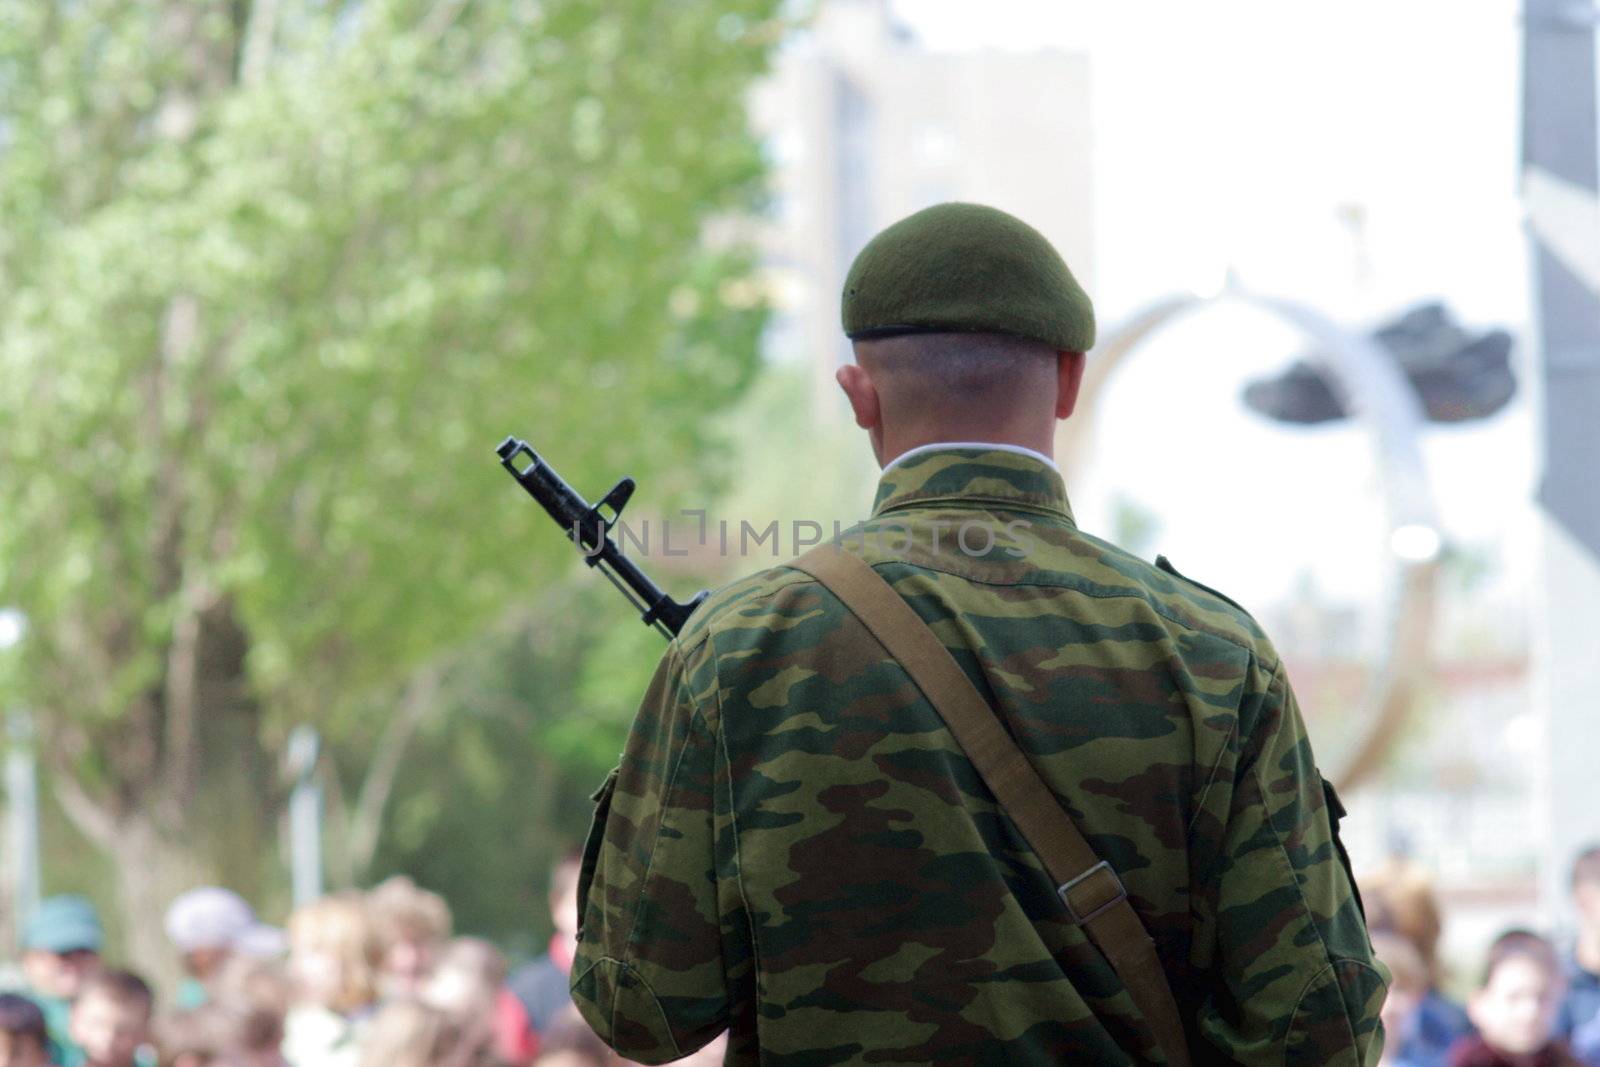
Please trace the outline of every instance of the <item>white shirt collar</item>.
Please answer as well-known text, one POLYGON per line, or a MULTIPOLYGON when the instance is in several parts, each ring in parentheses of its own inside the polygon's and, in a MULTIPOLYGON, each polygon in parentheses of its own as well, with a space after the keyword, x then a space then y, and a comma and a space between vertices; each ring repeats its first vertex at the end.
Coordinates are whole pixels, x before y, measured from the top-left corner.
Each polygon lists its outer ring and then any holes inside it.
POLYGON ((1059 473, 1059 468, 1051 458, 1038 451, 1022 446, 1006 443, 982 442, 934 442, 912 448, 898 455, 883 467, 883 473, 904 461, 921 454, 933 451, 956 449, 975 449, 1008 452, 1033 458, 1047 465, 1059 473))

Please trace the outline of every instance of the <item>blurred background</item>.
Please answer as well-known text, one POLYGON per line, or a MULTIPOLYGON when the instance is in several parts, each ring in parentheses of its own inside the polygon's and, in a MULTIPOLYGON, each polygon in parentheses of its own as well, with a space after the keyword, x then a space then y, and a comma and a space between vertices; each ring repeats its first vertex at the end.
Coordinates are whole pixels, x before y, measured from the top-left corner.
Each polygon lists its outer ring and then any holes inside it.
MULTIPOLYGON (((1355 0, 1329 9, 1254 0, 1059 5, 1035 0, 726 0, 694 5, 557 0, 169 0, 145 4, 0 0, 0 673, 6 817, 0 943, 23 951, 41 899, 82 894, 105 929, 101 954, 143 973, 165 998, 185 972, 168 909, 194 886, 228 886, 273 928, 299 906, 405 875, 514 967, 552 944, 551 877, 587 829, 590 795, 614 760, 661 645, 500 470, 492 449, 507 433, 525 437, 591 500, 624 474, 639 482, 629 521, 780 523, 782 557, 795 520, 849 523, 867 510, 877 469, 831 378, 850 350, 838 327, 838 291, 854 253, 885 224, 939 200, 978 200, 1020 215, 1052 239, 1095 300, 1103 340, 1091 359, 1091 414, 1063 425, 1058 451, 1080 525, 1221 589, 1256 615, 1284 653, 1322 766, 1351 809, 1344 831, 1358 874, 1408 865, 1438 894, 1446 987, 1511 923, 1570 938, 1569 866, 1600 833, 1600 696, 1600 304, 1593 9, 1547 0, 1355 0)), ((645 568, 680 597, 772 562, 772 546, 646 553, 645 568)))

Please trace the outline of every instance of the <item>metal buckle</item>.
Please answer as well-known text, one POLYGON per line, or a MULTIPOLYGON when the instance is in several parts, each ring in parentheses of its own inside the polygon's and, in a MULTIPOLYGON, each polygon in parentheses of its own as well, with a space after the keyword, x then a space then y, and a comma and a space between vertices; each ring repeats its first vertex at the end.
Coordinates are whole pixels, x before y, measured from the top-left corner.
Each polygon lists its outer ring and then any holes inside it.
POLYGON ((1116 872, 1107 861, 1102 860, 1084 872, 1058 887, 1058 894, 1062 900, 1073 923, 1079 927, 1092 921, 1113 906, 1125 900, 1127 896, 1126 889, 1116 872), (1081 918, 1074 909, 1069 894, 1076 886, 1103 870, 1112 878, 1118 893, 1081 918))

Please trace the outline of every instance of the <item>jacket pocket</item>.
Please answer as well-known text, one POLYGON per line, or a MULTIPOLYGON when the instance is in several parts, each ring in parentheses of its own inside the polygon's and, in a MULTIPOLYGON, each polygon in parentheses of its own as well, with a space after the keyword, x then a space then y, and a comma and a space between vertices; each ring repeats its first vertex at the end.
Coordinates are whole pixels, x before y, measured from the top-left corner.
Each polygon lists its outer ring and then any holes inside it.
POLYGON ((1345 818, 1347 813, 1333 785, 1318 772, 1326 805, 1332 841, 1342 866, 1349 882, 1359 911, 1365 920, 1364 904, 1353 871, 1347 850, 1340 835, 1340 823, 1345 818))
POLYGON ((586 917, 589 891, 601 848, 606 822, 621 765, 611 770, 600 787, 592 796, 596 806, 583 850, 577 889, 578 936, 581 940, 586 917))

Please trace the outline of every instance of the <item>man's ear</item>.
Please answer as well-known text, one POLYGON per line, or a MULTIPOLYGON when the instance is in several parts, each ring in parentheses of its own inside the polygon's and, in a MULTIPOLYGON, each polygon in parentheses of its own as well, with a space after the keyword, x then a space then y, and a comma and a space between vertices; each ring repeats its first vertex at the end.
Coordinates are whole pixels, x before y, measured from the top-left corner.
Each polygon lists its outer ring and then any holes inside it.
POLYGON ((877 391, 869 376, 858 364, 845 364, 836 371, 836 379, 851 405, 856 425, 871 432, 881 426, 881 407, 877 391))
POLYGON ((1067 419, 1073 412, 1077 402, 1086 365, 1086 355, 1081 352, 1059 351, 1057 355, 1058 363, 1058 376, 1055 415, 1057 419, 1067 419))

